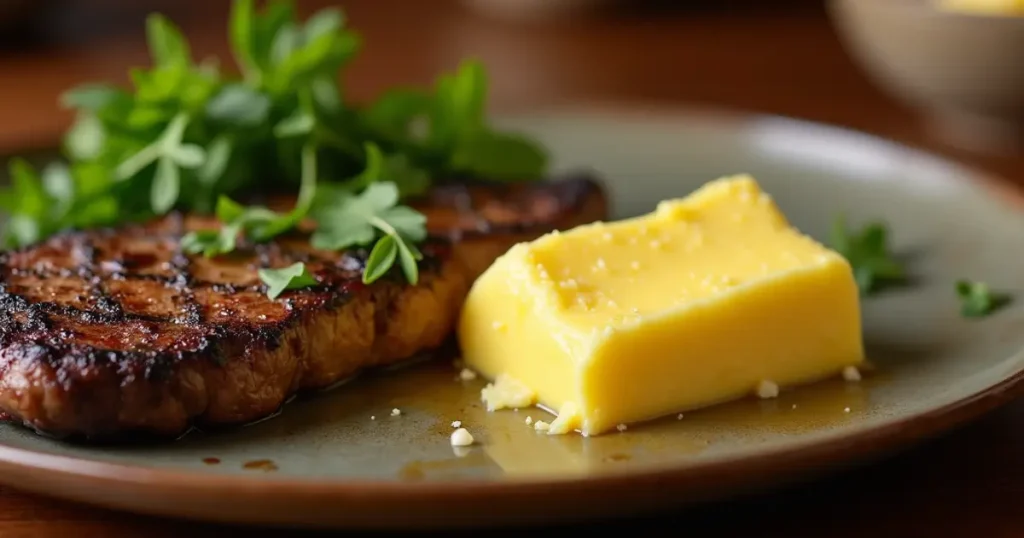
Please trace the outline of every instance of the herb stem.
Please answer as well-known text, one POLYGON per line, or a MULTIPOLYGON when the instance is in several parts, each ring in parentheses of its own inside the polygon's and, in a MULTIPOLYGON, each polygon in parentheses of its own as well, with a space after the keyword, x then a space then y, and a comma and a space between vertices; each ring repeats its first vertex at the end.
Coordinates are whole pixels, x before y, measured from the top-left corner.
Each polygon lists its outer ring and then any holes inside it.
POLYGON ((190 120, 189 114, 182 112, 174 116, 159 138, 123 161, 115 170, 116 178, 121 181, 127 180, 134 176, 161 157, 169 154, 180 144, 185 130, 190 120))
POLYGON ((116 168, 115 172, 117 180, 122 181, 129 179, 154 162, 160 157, 162 148, 160 141, 157 141, 146 146, 131 156, 126 159, 116 168))
POLYGON ((400 237, 396 229, 384 220, 377 216, 372 216, 368 218, 368 223, 377 228, 386 234, 397 238, 401 238, 400 237))

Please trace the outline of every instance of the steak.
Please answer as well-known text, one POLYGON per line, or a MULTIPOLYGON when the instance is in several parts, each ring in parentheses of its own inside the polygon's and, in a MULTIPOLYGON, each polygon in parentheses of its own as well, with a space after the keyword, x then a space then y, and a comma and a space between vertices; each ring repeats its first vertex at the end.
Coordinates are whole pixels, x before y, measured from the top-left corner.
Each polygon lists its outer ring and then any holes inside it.
POLYGON ((598 183, 584 176, 552 182, 502 185, 464 184, 439 186, 411 204, 426 215, 429 237, 420 248, 424 254, 417 286, 406 284, 397 268, 372 284, 364 285, 360 277, 368 253, 364 248, 340 253, 313 249, 305 233, 295 232, 266 244, 242 244, 234 253, 209 259, 181 252, 180 238, 189 231, 217 226, 212 217, 172 214, 144 224, 58 234, 37 245, 0 254, 0 412, 43 434, 99 440, 129 433, 176 437, 192 428, 246 423, 274 414, 292 396, 302 391, 329 387, 367 368, 396 363, 440 346, 448 339, 471 282, 498 256, 516 242, 606 217, 606 200, 598 183), (320 282, 316 287, 288 291, 271 301, 256 273, 261 268, 280 268, 301 260, 320 282))

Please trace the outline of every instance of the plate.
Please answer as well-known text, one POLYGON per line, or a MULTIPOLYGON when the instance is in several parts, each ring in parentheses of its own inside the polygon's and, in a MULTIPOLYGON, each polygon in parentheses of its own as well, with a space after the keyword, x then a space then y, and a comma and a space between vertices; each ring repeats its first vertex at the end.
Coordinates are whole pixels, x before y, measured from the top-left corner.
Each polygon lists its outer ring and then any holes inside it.
POLYGON ((852 131, 776 117, 641 109, 578 108, 543 111, 502 119, 507 126, 533 133, 551 146, 558 169, 592 168, 605 178, 617 218, 647 212, 662 198, 683 196, 711 178, 745 171, 754 175, 799 228, 822 239, 836 215, 843 213, 852 225, 883 218, 889 224, 897 250, 908 259, 914 284, 864 300, 865 345, 877 371, 860 383, 834 381, 790 391, 773 400, 746 400, 672 417, 595 438, 540 435, 525 425, 526 417, 545 417, 540 410, 486 412, 479 399, 482 380, 461 381, 450 355, 365 377, 330 392, 292 402, 276 417, 250 426, 217 432, 195 432, 169 445, 93 446, 61 444, 8 424, 0 427, 0 482, 48 495, 149 514, 229 522, 345 528, 412 528, 535 523, 630 514, 731 496, 868 461, 954 427, 1011 399, 1024 385, 1024 306, 1014 305, 980 321, 960 317, 953 282, 962 277, 983 280, 1000 289, 1024 293, 1024 257, 1009 254, 1024 251, 1024 217, 1014 196, 995 192, 989 179, 945 160, 852 131), (467 449, 453 449, 449 441, 453 421, 461 421, 481 443, 467 449))

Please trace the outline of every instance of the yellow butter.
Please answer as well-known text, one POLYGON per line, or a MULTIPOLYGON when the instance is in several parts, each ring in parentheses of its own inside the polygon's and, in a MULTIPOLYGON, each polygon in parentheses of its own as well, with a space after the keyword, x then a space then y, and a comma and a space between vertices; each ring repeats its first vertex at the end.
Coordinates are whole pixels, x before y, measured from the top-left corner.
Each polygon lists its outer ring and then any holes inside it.
POLYGON ((818 380, 863 362, 858 291, 848 262, 842 257, 792 228, 768 195, 747 175, 714 180, 684 199, 661 202, 653 214, 613 223, 595 223, 516 245, 494 263, 475 283, 462 310, 458 333, 465 363, 491 380, 503 376, 529 387, 539 403, 553 410, 573 409, 572 423, 584 434, 599 434, 623 425, 702 407, 754 393, 767 382, 784 387, 818 380))

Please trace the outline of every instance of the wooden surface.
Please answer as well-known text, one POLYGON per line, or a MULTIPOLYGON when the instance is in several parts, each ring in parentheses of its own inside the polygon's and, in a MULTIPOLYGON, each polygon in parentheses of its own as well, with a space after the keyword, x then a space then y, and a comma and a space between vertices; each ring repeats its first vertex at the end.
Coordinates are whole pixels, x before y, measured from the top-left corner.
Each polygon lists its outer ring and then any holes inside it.
MULTIPOLYGON (((439 69, 452 68, 463 56, 474 55, 488 63, 492 76, 492 99, 497 108, 563 103, 578 100, 624 101, 645 104, 699 104, 787 115, 848 126, 946 154, 1019 184, 1024 182, 1024 154, 976 155, 941 146, 929 138, 917 116, 874 89, 843 51, 817 2, 796 2, 785 10, 754 6, 743 11, 705 9, 676 12, 661 8, 547 24, 519 25, 482 18, 449 1, 355 0, 345 3, 352 20, 366 40, 365 51, 347 76, 348 93, 358 100, 397 83, 426 84, 439 69)), ((670 525, 680 532, 698 527, 711 535, 870 536, 948 536, 995 537, 1024 536, 1024 401, 1019 401, 959 432, 880 464, 782 492, 675 514, 599 525, 633 531, 652 525, 670 525)), ((0 50, 0 153, 52 144, 71 119, 54 105, 61 89, 87 79, 124 80, 127 67, 146 62, 141 20, 147 5, 158 4, 184 27, 200 53, 221 54, 225 51, 224 20, 228 3, 210 0, 155 1, 96 0, 87 8, 85 0, 64 0, 65 8, 45 19, 36 36, 0 50)), ((0 489, 0 536, 58 537, 72 532, 79 536, 212 536, 224 528, 151 519, 61 503, 0 489)), ((309 1, 304 8, 326 3, 309 1)))

